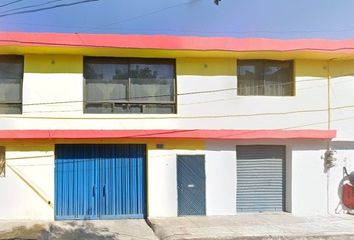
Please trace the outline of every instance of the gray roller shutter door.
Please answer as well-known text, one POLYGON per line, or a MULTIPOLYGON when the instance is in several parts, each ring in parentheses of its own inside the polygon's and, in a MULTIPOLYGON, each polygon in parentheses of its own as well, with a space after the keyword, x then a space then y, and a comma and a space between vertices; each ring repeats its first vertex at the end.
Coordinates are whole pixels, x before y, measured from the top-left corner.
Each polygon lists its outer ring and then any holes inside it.
POLYGON ((237 196, 236 200, 237 212, 270 212, 285 211, 285 146, 271 145, 241 145, 236 147, 237 153, 237 196))

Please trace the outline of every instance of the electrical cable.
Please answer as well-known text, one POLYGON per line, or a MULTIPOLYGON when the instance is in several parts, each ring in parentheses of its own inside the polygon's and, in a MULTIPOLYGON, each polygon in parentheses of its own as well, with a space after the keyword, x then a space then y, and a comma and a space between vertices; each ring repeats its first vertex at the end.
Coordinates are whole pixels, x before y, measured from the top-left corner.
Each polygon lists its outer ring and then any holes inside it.
MULTIPOLYGON (((83 109, 78 109, 76 110, 68 110, 48 111, 40 111, 42 110, 36 111, 25 111, 22 113, 37 113, 56 112, 81 112, 82 110, 83 109)), ((339 106, 331 108, 331 110, 338 110, 342 109, 351 108, 354 106, 352 105, 342 105, 344 106, 339 106)), ((49 103, 48 104, 61 104, 65 103, 82 102, 86 102, 84 101, 67 101, 65 102, 53 102, 49 103)), ((320 111, 324 111, 327 109, 314 109, 310 110, 303 110, 295 111, 296 112, 303 112, 320 111)), ((22 104, 31 106, 36 105, 47 105, 47 104, 48 103, 32 103, 33 104, 22 104)), ((201 91, 197 92, 188 92, 188 95, 193 94, 205 93, 204 91, 201 91)), ((245 97, 243 96, 235 96, 237 97, 227 99, 228 100, 237 100, 241 97, 245 97)), ((186 104, 181 103, 178 105, 185 105, 198 104, 193 102, 191 103, 184 103, 186 104)), ((264 113, 260 113, 262 114, 240 115, 241 116, 249 116, 260 115, 264 115, 264 113)), ((209 103, 212 102, 216 102, 221 101, 220 100, 211 100, 205 101, 209 103)), ((267 113, 271 115, 277 114, 281 114, 279 113, 267 113)), ((294 113, 294 111, 293 111, 291 112, 287 112, 286 114, 294 113)), ((223 90, 227 90, 225 89, 219 89, 220 91, 223 90)), ((234 87, 230 89, 234 90, 234 87)), ((154 96, 150 96, 148 97, 152 97, 154 96)), ((220 99, 223 100, 225 100, 225 99, 220 99)), ((155 96, 156 97, 160 95, 155 96)), ((303 90, 306 88, 302 89, 303 90)))
POLYGON ((29 10, 25 10, 12 13, 8 13, 0 14, 0 18, 8 16, 18 15, 20 14, 31 13, 38 12, 42 11, 47 10, 58 8, 67 7, 82 4, 87 3, 101 1, 99 0, 84 0, 80 1, 69 3, 60 4, 48 7, 44 7, 36 9, 29 10))
POLYGON ((1 12, 0 13, 1 14, 8 13, 6 12, 11 12, 24 9, 32 8, 40 6, 42 6, 57 2, 65 1, 67 0, 53 0, 51 1, 50 1, 43 3, 32 5, 24 6, 11 9, 1 12))
POLYGON ((163 11, 178 7, 188 4, 190 4, 190 1, 186 1, 181 3, 169 6, 159 9, 146 13, 129 18, 124 19, 109 23, 104 25, 93 27, 88 28, 83 31, 90 32, 93 30, 101 29, 105 27, 114 25, 138 19, 143 17, 150 16, 163 11))
MULTIPOLYGON (((33 41, 16 40, 10 39, 0 39, 0 42, 8 43, 27 44, 33 44, 39 46, 43 45, 46 46, 57 46, 80 47, 88 47, 103 48, 122 49, 122 47, 118 46, 108 45, 86 44, 80 43, 82 44, 77 44, 58 42, 33 41)), ((232 50, 232 52, 237 53, 255 52, 253 51, 261 52, 270 52, 268 51, 279 53, 283 53, 295 51, 315 51, 322 52, 320 51, 329 52, 335 52, 347 50, 354 50, 354 46, 352 47, 345 47, 327 48, 311 47, 295 48, 291 48, 283 50, 232 50)), ((202 51, 207 52, 212 52, 217 51, 226 52, 229 50, 219 49, 208 49, 202 51)), ((80 35, 82 34, 76 34, 77 38, 81 40, 80 35)), ((88 1, 101 1, 99 0, 85 0, 88 1)), ((168 50, 172 50, 174 49, 170 49, 168 50)), ((204 37, 199 37, 202 38, 204 37)))
MULTIPOLYGON (((284 128, 278 128, 274 130, 288 130, 293 129, 295 130, 299 128, 308 126, 315 125, 323 124, 327 123, 327 121, 324 121, 320 122, 315 122, 307 124, 302 125, 298 125, 284 128)), ((345 120, 349 120, 354 119, 354 116, 350 116, 350 117, 335 119, 332 120, 332 122, 336 122, 345 120)), ((52 157, 55 155, 41 155, 37 156, 23 157, 24 158, 41 158, 52 157)), ((154 159, 156 157, 175 156, 174 152, 170 154, 165 154, 153 155, 154 159)), ((37 166, 48 165, 53 166, 53 164, 26 164, 23 166, 37 166)), ((20 156, 18 159, 17 157, 12 159, 12 158, 6 160, 21 160, 20 156)), ((236 134, 230 134, 228 135, 223 136, 226 137, 236 136, 236 134)), ((237 135, 242 135, 238 133, 237 135)), ((180 131, 184 131, 186 130, 182 130, 180 131)), ((18 165, 21 166, 22 164, 18 165)), ((194 130, 189 130, 192 131, 194 130)))
MULTIPOLYGON (((215 93, 220 92, 229 91, 233 91, 239 89, 246 89, 246 87, 242 88, 238 87, 233 87, 231 88, 218 89, 212 90, 194 91, 182 93, 178 93, 174 95, 179 96, 183 96, 199 94, 215 93)), ((66 101, 62 101, 44 102, 28 103, 24 103, 21 105, 25 106, 46 105, 58 104, 71 103, 81 103, 86 102, 88 101, 80 100, 70 100, 66 101)), ((279 86, 292 84, 301 82, 320 81, 326 81, 322 79, 313 78, 315 79, 309 79, 299 80, 295 82, 293 81, 285 82, 281 83, 267 84, 267 86, 279 86)), ((163 94, 159 95, 152 95, 136 97, 132 98, 133 99, 158 98, 156 97, 169 97, 172 95, 170 94, 163 94)), ((104 101, 113 101, 126 100, 125 96, 120 98, 114 98, 101 100, 104 101)), ((299 90, 302 90, 309 89, 314 87, 309 87, 307 88, 303 88, 299 90)), ((264 85, 252 85, 255 87, 261 87, 264 85)), ((352 78, 347 81, 352 81, 352 78)), ((240 97, 246 97, 244 96, 237 96, 240 97)), ((261 96, 263 95, 258 95, 261 96)))
MULTIPOLYGON (((349 32, 354 32, 354 28, 349 29, 331 30, 326 31, 306 30, 282 31, 269 31, 265 30, 259 31, 209 31, 205 30, 201 31, 195 30, 176 30, 168 29, 136 28, 113 27, 101 28, 109 31, 109 29, 116 30, 127 30, 146 31, 163 32, 176 33, 201 34, 217 34, 221 35, 232 34, 252 34, 261 33, 278 34, 301 33, 311 33, 315 32, 320 33, 328 33, 349 32)), ((80 26, 51 24, 47 24, 31 22, 19 22, 5 21, 1 21, 1 23, 6 24, 11 24, 27 26, 34 26, 51 27, 71 29, 90 29, 86 26, 80 26)))
POLYGON ((24 0, 16 0, 2 5, 0 5, 0 9, 2 7, 4 7, 20 2, 24 0))

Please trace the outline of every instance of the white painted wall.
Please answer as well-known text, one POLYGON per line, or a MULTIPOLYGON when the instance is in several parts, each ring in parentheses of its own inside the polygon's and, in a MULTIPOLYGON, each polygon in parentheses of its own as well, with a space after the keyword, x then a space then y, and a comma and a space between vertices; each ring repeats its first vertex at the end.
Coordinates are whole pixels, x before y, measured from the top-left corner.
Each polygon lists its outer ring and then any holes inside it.
POLYGON ((324 173, 324 161, 320 158, 323 156, 325 149, 325 143, 321 144, 317 143, 308 143, 299 143, 295 145, 291 145, 287 148, 292 152, 292 200, 291 198, 292 206, 292 213, 296 215, 323 215, 327 213, 327 190, 326 192, 327 182, 326 173, 324 173))
MULTIPOLYGON (((83 114, 83 72, 65 72, 65 68, 57 72, 54 66, 52 71, 25 71, 23 89, 23 115, 1 115, 0 120, 0 129, 283 129, 327 129, 327 61, 295 60, 296 96, 290 97, 254 97, 237 96, 236 59, 204 59, 182 58, 177 60, 177 93, 207 91, 221 89, 231 90, 205 94, 182 95, 178 97, 178 115, 130 115, 83 114)), ((354 67, 354 61, 335 61, 330 64, 331 86, 330 97, 332 109, 331 114, 331 128, 337 130, 338 136, 331 145, 337 150, 338 165, 329 172, 329 191, 327 191, 327 173, 323 173, 323 162, 321 158, 326 148, 326 144, 319 141, 243 141, 242 144, 252 143, 265 144, 287 144, 287 209, 295 214, 303 215, 327 213, 327 196, 329 192, 329 213, 342 212, 338 191, 338 186, 342 178, 342 166, 346 165, 354 171, 354 107, 350 107, 354 102, 354 77, 351 71, 354 67)), ((149 216, 177 216, 176 154, 206 154, 207 194, 207 213, 211 215, 236 214, 236 178, 235 147, 238 141, 209 141, 205 151, 161 150, 149 150, 149 216)), ((8 170, 7 177, 0 180, 0 206, 16 204, 17 208, 7 208, 0 213, 0 217, 19 218, 27 216, 46 219, 54 217, 52 211, 44 204, 8 170), (21 204, 24 200, 29 203, 21 204)), ((47 161, 49 165, 35 168, 21 165, 20 170, 36 184, 49 198, 53 200, 53 157, 41 159, 25 159, 26 163, 47 161)), ((32 60, 39 64, 49 64, 53 61, 59 64, 64 59, 70 59, 69 65, 82 65, 82 57, 29 55, 25 57, 25 65, 31 65, 32 60)), ((9 151, 10 156, 15 157, 40 153, 35 147, 24 151, 9 151)))
POLYGON ((331 125, 332 129, 337 129, 337 136, 336 140, 341 141, 354 141, 354 123, 353 125, 354 117, 354 70, 354 61, 347 61, 341 62, 337 61, 333 61, 330 66, 331 82, 330 80, 331 94, 330 92, 331 107, 334 108, 331 112, 331 117, 332 121, 331 125), (341 108, 344 106, 346 108, 341 108))
MULTIPOLYGON (((207 151, 211 149, 214 151, 230 151, 223 156, 228 156, 230 160, 237 162, 235 149, 236 145, 256 145, 260 144, 269 145, 286 145, 286 210, 295 215, 323 215, 327 214, 327 175, 324 171, 323 159, 322 158, 326 149, 326 142, 317 140, 252 140, 246 141, 207 141, 207 151)), ((338 185, 342 178, 340 173, 342 168, 340 159, 347 159, 346 166, 354 166, 353 160, 349 164, 348 158, 354 159, 352 150, 350 150, 353 146, 339 144, 338 149, 338 165, 330 170, 330 178, 328 196, 328 207, 329 213, 334 213, 338 204, 339 198, 337 193, 338 189, 338 185), (339 146, 343 147, 339 151, 339 146)), ((233 189, 225 184, 223 191, 230 191, 222 197, 229 199, 224 201, 232 202, 236 208, 236 187, 234 184, 233 189)), ((225 170, 221 178, 237 180, 235 166, 233 172, 225 170)))
POLYGON ((268 145, 286 145, 286 210, 296 215, 326 215, 328 207, 329 213, 340 212, 344 211, 334 211, 337 207, 339 199, 337 192, 338 190, 338 185, 342 178, 341 171, 344 159, 346 159, 347 166, 354 166, 354 162, 348 161, 349 158, 353 159, 353 151, 349 149, 354 146, 345 145, 346 149, 338 150, 338 165, 334 168, 330 170, 329 197, 327 207, 327 173, 324 172, 323 157, 326 147, 326 141, 302 140, 288 140, 282 141, 278 140, 263 140, 250 141, 207 141, 206 146, 206 150, 202 151, 162 150, 149 150, 149 216, 154 217, 160 217, 177 216, 177 191, 176 158, 176 154, 205 154, 206 174, 206 197, 207 215, 232 215, 236 214, 236 191, 237 187, 236 164, 236 145, 240 144, 245 145, 263 144, 268 145))
POLYGON ((149 150, 148 155, 148 216, 153 217, 160 217, 177 216, 177 181, 176 158, 176 152, 172 150, 149 150))
POLYGON ((236 200, 236 171, 235 152, 228 149, 217 149, 199 150, 149 150, 148 157, 148 215, 151 217, 172 217, 178 215, 177 169, 176 164, 177 155, 197 155, 201 154, 205 155, 206 192, 206 209, 207 215, 233 215, 237 212, 235 204, 236 200))
POLYGON ((7 164, 11 166, 6 168, 6 176, 0 179, 0 219, 33 219, 54 220, 54 210, 42 199, 10 168, 11 167, 17 172, 47 199, 53 203, 54 201, 54 160, 53 151, 42 151, 34 149, 30 150, 10 150, 6 152, 7 164))
MULTIPOLYGON (((23 100, 24 107, 22 115, 2 115, 0 121, 0 129, 197 129, 277 129, 281 128, 292 129, 301 128, 326 129, 327 114, 326 110, 327 104, 326 69, 323 69, 326 63, 322 61, 295 60, 296 86, 296 96, 286 97, 246 96, 237 96, 236 59, 205 59, 183 58, 177 59, 177 93, 185 93, 226 89, 230 90, 211 93, 203 93, 178 96, 178 114, 163 115, 153 114, 83 114, 83 89, 84 85, 82 72, 65 73, 65 58, 71 59, 68 64, 82 67, 82 58, 78 57, 29 55, 25 57, 25 62, 30 66, 32 61, 36 64, 49 64, 53 61, 57 64, 64 64, 60 71, 56 71, 40 72, 26 70, 24 75, 23 100), (46 103, 60 102, 55 104, 46 103)), ((335 126, 339 130, 343 125, 335 126)), ((348 124, 343 126, 349 128, 348 124)))
MULTIPOLYGON (((161 149, 149 149, 148 154, 148 217, 168 217, 177 216, 177 174, 176 163, 177 155, 188 155, 205 154, 206 186, 206 205, 207 215, 236 215, 236 192, 237 188, 236 163, 236 144, 253 144, 286 145, 286 210, 296 215, 321 215, 346 212, 340 201, 341 188, 340 188, 343 177, 342 167, 347 166, 349 172, 354 171, 354 146, 352 142, 336 142, 332 144, 337 152, 337 165, 329 171, 329 183, 327 192, 327 173, 325 173, 322 158, 326 148, 326 141, 302 140, 283 141, 277 140, 263 140, 249 141, 206 141, 205 150, 161 149)), ((53 144, 49 143, 44 146, 37 146, 32 143, 23 143, 13 147, 8 147, 7 156, 7 163, 15 169, 50 201, 54 202, 54 159, 53 144)), ((7 166, 6 178, 0 178, 0 206, 7 206, 1 207, 0 219, 54 219, 54 211, 7 166)))
POLYGON ((206 154, 206 210, 207 215, 236 215, 236 160, 236 154, 234 146, 230 146, 231 148, 226 147, 226 148, 222 145, 213 146, 207 147, 206 154))

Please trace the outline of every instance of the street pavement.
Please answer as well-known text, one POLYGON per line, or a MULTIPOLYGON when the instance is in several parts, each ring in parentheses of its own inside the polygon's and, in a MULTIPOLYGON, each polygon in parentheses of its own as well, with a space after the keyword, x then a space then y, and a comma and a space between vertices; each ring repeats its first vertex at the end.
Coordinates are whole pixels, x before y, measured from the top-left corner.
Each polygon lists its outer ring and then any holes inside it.
POLYGON ((6 239, 29 240, 35 239, 46 240, 92 240, 157 240, 151 228, 146 224, 145 220, 109 220, 105 221, 55 221, 57 222, 49 221, 0 221, 0 239, 2 240, 6 239))
POLYGON ((195 216, 191 217, 165 218, 150 218, 149 223, 160 240, 189 239, 198 240, 205 239, 254 239, 258 240, 263 239, 295 239, 299 240, 312 239, 328 239, 339 240, 354 239, 354 216, 350 215, 321 216, 311 217, 297 217, 287 213, 259 213, 255 214, 240 214, 236 216, 204 217, 195 216))
POLYGON ((343 240, 354 239, 354 215, 348 215, 320 216, 312 217, 304 217, 294 216, 288 213, 257 213, 255 214, 239 214, 236 216, 199 216, 164 218, 150 218, 146 220, 117 220, 83 221, 0 221, 0 240, 8 239, 27 240, 33 239, 46 240, 60 240, 58 239, 71 240, 85 239, 92 240, 113 240, 117 239, 122 240, 155 240, 159 239, 164 240, 169 240, 186 239, 192 240, 223 239, 228 240, 233 239, 237 240, 241 239, 248 240, 278 239, 303 240, 310 239, 343 240))

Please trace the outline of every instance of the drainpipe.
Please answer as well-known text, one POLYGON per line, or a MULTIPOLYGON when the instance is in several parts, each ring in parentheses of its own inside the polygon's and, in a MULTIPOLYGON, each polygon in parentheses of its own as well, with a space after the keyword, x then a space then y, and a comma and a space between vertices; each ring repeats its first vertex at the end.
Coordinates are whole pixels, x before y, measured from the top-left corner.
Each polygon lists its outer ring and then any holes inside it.
MULTIPOLYGON (((330 64, 331 59, 327 61, 327 130, 331 130, 331 87, 330 83, 331 79, 330 64)), ((330 168, 329 166, 327 170, 326 168, 327 174, 327 213, 329 216, 330 212, 330 168)), ((328 139, 327 142, 327 153, 329 153, 331 149, 330 146, 330 139, 328 139)), ((329 159, 325 159, 326 162, 329 159)), ((327 163, 328 162, 324 163, 327 164, 327 163)))
MULTIPOLYGON (((327 129, 330 130, 331 128, 331 94, 330 96, 331 91, 331 87, 330 82, 331 78, 330 67, 330 61, 333 59, 331 59, 327 61, 327 129)), ((328 151, 330 147, 330 140, 328 140, 327 147, 328 151)))

